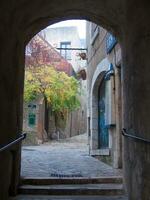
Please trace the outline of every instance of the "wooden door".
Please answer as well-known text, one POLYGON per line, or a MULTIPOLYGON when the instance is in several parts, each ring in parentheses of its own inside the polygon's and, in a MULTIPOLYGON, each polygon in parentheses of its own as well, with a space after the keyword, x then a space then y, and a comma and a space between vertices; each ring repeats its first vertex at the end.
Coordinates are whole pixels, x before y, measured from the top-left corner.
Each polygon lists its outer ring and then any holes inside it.
POLYGON ((98 134, 99 142, 99 148, 104 149, 104 148, 108 148, 109 144, 109 139, 108 128, 106 126, 106 111, 105 107, 106 103, 106 97, 105 92, 106 94, 106 88, 105 81, 103 81, 99 88, 99 93, 98 110, 98 126, 99 134, 98 132, 99 136, 98 134))

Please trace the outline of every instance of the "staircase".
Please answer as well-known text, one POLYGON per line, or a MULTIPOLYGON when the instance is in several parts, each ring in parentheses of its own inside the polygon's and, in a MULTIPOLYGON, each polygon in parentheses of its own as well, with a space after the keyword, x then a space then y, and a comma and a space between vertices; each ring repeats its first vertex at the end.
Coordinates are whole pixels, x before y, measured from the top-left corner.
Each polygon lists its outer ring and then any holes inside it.
POLYGON ((32 195, 108 195, 106 196, 113 195, 120 195, 124 194, 123 186, 121 177, 109 177, 89 178, 77 177, 73 178, 69 178, 65 177, 67 178, 26 178, 22 179, 21 184, 19 188, 19 194, 32 195))

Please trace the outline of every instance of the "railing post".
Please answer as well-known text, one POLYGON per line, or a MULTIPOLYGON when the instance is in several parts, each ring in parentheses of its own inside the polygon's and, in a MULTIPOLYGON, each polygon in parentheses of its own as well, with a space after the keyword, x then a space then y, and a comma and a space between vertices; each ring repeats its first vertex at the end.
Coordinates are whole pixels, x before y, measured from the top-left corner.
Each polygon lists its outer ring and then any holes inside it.
POLYGON ((15 196, 17 195, 18 185, 18 181, 17 181, 20 175, 21 163, 20 165, 21 161, 21 144, 18 144, 15 150, 10 151, 12 155, 12 166, 11 181, 9 191, 10 196, 15 196))
POLYGON ((10 180, 9 195, 14 196, 17 194, 18 185, 18 181, 20 177, 18 176, 20 176, 21 160, 21 141, 25 139, 26 137, 26 133, 24 133, 19 136, 19 137, 14 140, 10 142, 5 145, 2 145, 0 149, 0 152, 4 153, 5 152, 9 154, 10 154, 11 159, 11 163, 8 165, 12 165, 11 168, 11 176, 10 180))

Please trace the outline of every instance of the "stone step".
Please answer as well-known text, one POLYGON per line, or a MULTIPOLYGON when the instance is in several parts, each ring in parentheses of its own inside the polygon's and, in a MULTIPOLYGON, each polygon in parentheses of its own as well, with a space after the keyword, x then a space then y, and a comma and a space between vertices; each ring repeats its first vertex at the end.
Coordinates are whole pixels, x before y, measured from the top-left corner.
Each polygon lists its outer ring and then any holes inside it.
POLYGON ((30 177, 22 178, 21 183, 23 185, 47 185, 64 184, 92 184, 109 183, 122 183, 122 177, 117 176, 115 177, 98 177, 94 178, 78 177, 71 178, 65 177, 62 178, 58 177, 53 178, 47 177, 49 178, 41 177, 30 177))
POLYGON ((97 195, 79 195, 81 196, 75 195, 76 196, 72 195, 66 196, 62 195, 64 196, 58 195, 60 196, 46 195, 19 195, 15 197, 12 197, 8 200, 128 200, 127 196, 121 195, 117 196, 115 195, 111 196, 97 195))
POLYGON ((20 194, 37 195, 121 195, 124 193, 123 186, 122 184, 117 184, 113 183, 113 184, 108 183, 106 184, 78 184, 72 185, 74 184, 68 185, 65 184, 61 185, 24 185, 20 186, 19 191, 20 194))

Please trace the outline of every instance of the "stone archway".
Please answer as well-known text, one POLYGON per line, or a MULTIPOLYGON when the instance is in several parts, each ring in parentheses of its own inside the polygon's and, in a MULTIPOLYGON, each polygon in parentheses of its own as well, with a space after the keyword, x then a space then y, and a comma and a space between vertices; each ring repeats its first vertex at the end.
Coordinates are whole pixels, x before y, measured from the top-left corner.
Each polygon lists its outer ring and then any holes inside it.
MULTIPOLYGON (((1 111, 0 126, 1 133, 0 138, 2 144, 6 144, 10 139, 15 137, 22 130, 22 104, 23 88, 24 66, 24 53, 25 45, 35 34, 48 25, 63 20, 68 19, 83 18, 94 22, 113 32, 117 36, 122 47, 123 61, 123 93, 124 127, 131 133, 148 139, 150 130, 149 122, 150 110, 150 72, 149 68, 150 62, 149 56, 150 46, 150 23, 149 19, 150 7, 149 1, 131 0, 116 0, 112 2, 111 0, 104 1, 94 0, 94 4, 92 0, 77 0, 73 2, 72 0, 66 0, 62 6, 62 0, 44 0, 35 0, 31 1, 25 0, 16 0, 12 2, 7 0, 1 2, 1 27, 0 36, 1 40, 0 65, 0 76, 1 80, 0 91, 2 97, 0 100, 0 109, 1 111)), ((149 170, 150 160, 150 145, 147 143, 126 138, 124 143, 125 176, 125 180, 129 194, 130 199, 135 200, 148 200, 150 183, 149 185, 150 174, 149 170)), ((11 150, 1 154, 0 161, 2 163, 0 167, 0 199, 6 200, 8 196, 8 191, 11 184, 15 194, 19 179, 20 156, 19 151, 19 146, 13 148, 17 155, 13 160, 11 150), (10 180, 11 174, 14 179, 10 180)))
POLYGON ((91 89, 90 102, 90 112, 91 126, 90 124, 91 130, 91 141, 90 139, 91 146, 90 144, 91 148, 90 150, 92 155, 93 153, 94 155, 94 150, 97 150, 98 148, 98 89, 102 81, 106 71, 109 69, 109 64, 110 64, 107 58, 104 59, 104 60, 99 63, 97 67, 93 76, 91 89))
POLYGON ((63 6, 61 0, 53 1, 55 0, 50 1, 46 0, 43 5, 43 1, 41 0, 35 1, 35 0, 31 2, 29 2, 25 1, 24 4, 18 3, 18 7, 23 14, 22 13, 22 18, 19 19, 20 28, 19 32, 23 32, 21 33, 24 34, 25 40, 27 43, 33 36, 33 35, 37 33, 42 29, 49 25, 63 20, 74 19, 84 19, 95 22, 96 23, 112 31, 119 37, 120 37, 122 32, 121 21, 124 21, 124 15, 122 15, 123 11, 123 7, 122 3, 115 3, 111 6, 111 1, 106 3, 98 1, 98 0, 93 3, 92 1, 81 0, 77 0, 73 3, 72 1, 68 0, 66 2, 63 6), (118 12, 118 15, 120 15, 119 19, 116 14, 112 11, 117 8, 118 12), (24 11, 28 10, 28 14, 24 11), (28 9, 29 7, 30 9, 29 11, 28 9))
MULTIPOLYGON (((9 112, 11 112, 11 115, 6 115, 6 113, 1 113, 7 121, 11 121, 12 123, 8 128, 5 122, 2 129, 6 131, 6 135, 2 136, 2 142, 6 144, 10 137, 15 138, 18 133, 22 131, 22 115, 24 75, 24 59, 25 47, 29 40, 38 32, 42 29, 49 25, 62 20, 69 19, 87 19, 99 24, 105 24, 105 27, 109 27, 111 30, 115 30, 108 25, 111 23, 112 27, 116 27, 116 34, 119 34, 119 25, 116 24, 116 19, 110 23, 108 18, 106 16, 106 20, 103 16, 98 16, 99 11, 97 10, 98 13, 92 12, 94 3, 90 2, 85 6, 86 1, 76 1, 74 5, 70 0, 68 2, 65 6, 59 7, 55 6, 59 3, 46 1, 43 7, 43 2, 39 0, 39 2, 35 1, 29 4, 26 2, 22 3, 18 3, 18 11, 15 12, 13 28, 5 32, 4 37, 8 37, 8 45, 3 48, 3 54, 9 54, 12 59, 1 60, 2 64, 4 61, 6 65, 6 70, 9 71, 9 78, 4 71, 4 76, 6 76, 6 81, 7 83, 2 90, 2 93, 7 84, 7 92, 11 87, 10 92, 6 98, 6 107, 9 105, 9 112), (15 35, 15 39, 11 43, 9 39, 13 39, 15 35), (54 5, 54 10, 50 12, 50 11, 54 5), (13 101, 8 101, 13 98, 13 101), (28 9, 30 6, 30 10, 28 9)), ((18 146, 15 151, 13 158, 11 154, 6 158, 7 162, 10 162, 10 168, 6 167, 10 172, 1 176, 4 177, 8 176, 6 184, 1 187, 0 197, 5 199, 8 194, 9 187, 11 194, 16 194, 19 181, 20 181, 20 146, 18 146)), ((4 105, 5 111, 7 109, 4 105)), ((112 7, 109 4, 108 7, 112 7)))
MULTIPOLYGON (((18 54, 22 53, 24 55, 25 46, 32 37, 42 29, 46 27, 51 24, 64 20, 73 19, 86 19, 94 22, 100 25, 100 24, 111 31, 115 33, 115 35, 121 36, 121 28, 119 24, 120 19, 116 18, 113 14, 111 10, 110 10, 112 6, 110 2, 108 5, 102 5, 102 10, 107 16, 99 15, 99 9, 94 9, 99 2, 95 2, 95 4, 91 1, 87 2, 84 0, 83 1, 77 0, 74 4, 69 0, 68 0, 64 6, 56 6, 59 1, 57 3, 54 1, 47 1, 43 6, 43 2, 40 0, 39 1, 35 1, 31 3, 26 2, 25 5, 18 4, 18 8, 20 8, 20 12, 22 12, 22 18, 20 18, 18 23, 19 25, 18 33, 16 34, 20 37, 17 38, 19 51, 18 54), (108 13, 105 12, 106 6, 109 11, 112 17, 111 18, 107 17, 108 13), (28 7, 31 7, 29 12, 28 7)), ((20 76, 18 80, 17 80, 21 87, 18 88, 18 95, 21 102, 16 106, 22 106, 22 95, 19 94, 23 94, 23 84, 24 68, 21 68, 19 73, 20 76)), ((17 188, 17 184, 19 180, 19 173, 17 173, 12 182, 13 188, 17 188)), ((18 118, 20 119, 19 128, 21 131, 22 123, 22 117, 20 111, 21 107, 18 107, 18 118)), ((22 57, 19 61, 16 66, 16 70, 19 70, 19 65, 24 66, 24 58, 22 57)), ((16 169, 20 163, 20 160, 15 163, 16 169)), ((118 9, 122 7, 120 4, 118 9)), ((16 19, 17 21, 17 16, 16 19)))

